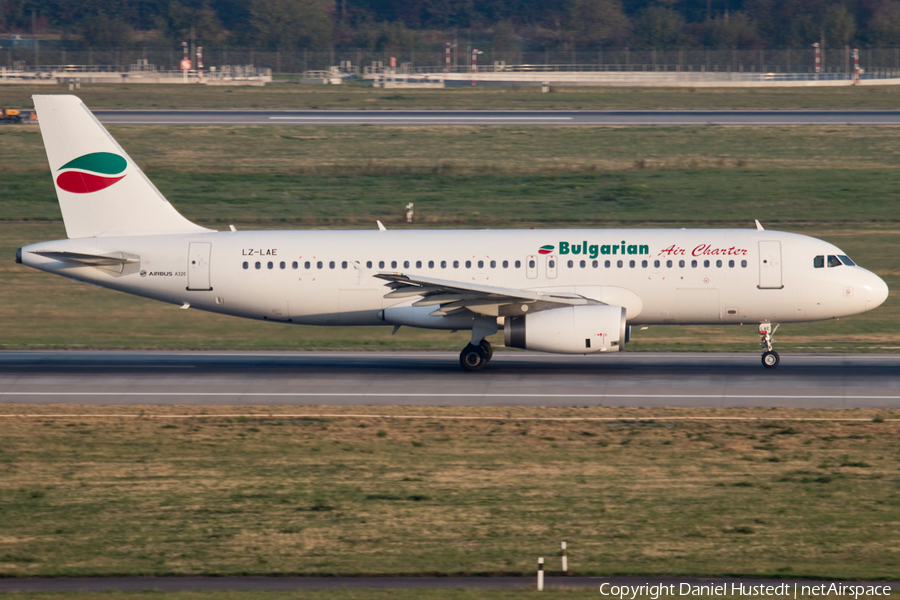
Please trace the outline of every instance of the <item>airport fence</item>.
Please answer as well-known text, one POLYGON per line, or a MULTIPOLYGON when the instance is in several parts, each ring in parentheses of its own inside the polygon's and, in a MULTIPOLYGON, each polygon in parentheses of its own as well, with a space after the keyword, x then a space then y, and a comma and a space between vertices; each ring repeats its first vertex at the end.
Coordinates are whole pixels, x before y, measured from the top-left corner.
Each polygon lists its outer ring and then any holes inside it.
MULTIPOLYGON (((714 72, 737 73, 816 73, 814 50, 810 49, 720 50, 690 48, 667 50, 649 50, 611 49, 526 52, 485 49, 476 58, 478 72, 520 71, 714 72)), ((471 72, 472 49, 461 47, 452 48, 448 70, 444 48, 398 50, 394 52, 377 52, 365 50, 341 50, 318 52, 304 50, 287 52, 240 48, 203 46, 203 66, 248 65, 270 69, 275 73, 296 73, 340 67, 343 72, 377 72, 393 66, 408 73, 471 72)), ((73 66, 101 71, 158 70, 163 71, 178 70, 182 55, 181 49, 126 48, 69 50, 52 45, 39 43, 35 45, 0 48, 0 65, 12 69, 47 71, 73 66)), ((860 65, 867 73, 900 74, 900 48, 878 49, 860 49, 860 65)), ((853 68, 852 48, 822 48, 820 73, 851 73, 853 68)))

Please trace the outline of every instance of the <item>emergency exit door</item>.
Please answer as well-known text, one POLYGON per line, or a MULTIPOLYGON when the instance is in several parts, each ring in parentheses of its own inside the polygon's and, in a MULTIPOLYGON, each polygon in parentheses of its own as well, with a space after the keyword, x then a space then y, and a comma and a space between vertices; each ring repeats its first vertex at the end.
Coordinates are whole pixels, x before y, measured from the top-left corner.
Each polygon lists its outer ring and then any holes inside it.
POLYGON ((783 289, 782 276, 781 246, 780 241, 759 241, 759 283, 758 287, 761 289, 783 289))
POLYGON ((212 289, 210 282, 210 265, 211 243, 190 243, 189 247, 188 266, 187 274, 188 280, 187 290, 198 291, 208 291, 212 289))

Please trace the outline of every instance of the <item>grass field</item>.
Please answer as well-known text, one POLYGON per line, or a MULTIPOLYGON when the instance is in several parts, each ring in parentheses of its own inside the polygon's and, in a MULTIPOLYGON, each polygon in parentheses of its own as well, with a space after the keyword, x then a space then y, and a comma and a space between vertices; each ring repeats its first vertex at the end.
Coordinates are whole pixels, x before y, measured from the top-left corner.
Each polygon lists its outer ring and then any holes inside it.
POLYGON ((461 409, 367 408, 101 407, 6 406, 0 414, 73 414, 68 419, 42 416, 4 418, 0 446, 1 573, 8 576, 138 574, 532 573, 536 556, 547 556, 547 570, 558 570, 559 540, 568 541, 571 571, 583 574, 723 574, 842 578, 896 578, 900 492, 897 412, 742 409, 535 409, 477 408, 465 412, 483 420, 453 420, 461 409), (389 418, 315 417, 319 412, 390 414, 389 418), (143 414, 143 418, 91 417, 91 413, 143 414), (194 414, 195 418, 148 418, 164 414, 194 414), (716 415, 746 420, 692 420, 716 415), (780 420, 824 417, 849 421, 780 420), (548 417, 575 417, 572 421, 548 421, 548 417))
MULTIPOLYGON (((573 227, 578 226, 749 227, 757 217, 767 225, 829 239, 896 288, 900 282, 900 208, 900 187, 895 176, 900 159, 900 130, 892 128, 807 127, 787 128, 552 128, 211 127, 207 128, 116 127, 111 132, 185 216, 213 227, 268 228, 372 228, 377 218, 394 228, 405 228, 405 204, 415 202, 418 227, 573 227)), ((288 327, 189 311, 71 282, 7 262, 0 262, 0 316, 3 320, 0 348, 184 348, 217 349, 418 348, 457 349, 466 342, 465 333, 406 330, 392 337, 388 329, 288 327)), ((0 139, 10 171, 0 175, 0 255, 11 258, 19 246, 65 236, 37 127, 0 127, 0 139)), ((877 311, 846 320, 781 328, 778 348, 787 351, 897 351, 900 347, 900 305, 896 293, 877 311)), ((655 327, 637 334, 629 350, 756 350, 756 336, 752 328, 655 327)))
MULTIPOLYGON (((148 85, 88 84, 71 93, 66 85, 0 85, 0 104, 24 108, 32 107, 31 94, 76 93, 93 109, 190 109, 473 109, 555 109, 559 110, 654 109, 898 109, 896 86, 877 86, 810 88, 690 88, 567 87, 555 88, 553 93, 542 94, 539 87, 461 86, 438 90, 388 90, 374 89, 363 83, 338 86, 302 86, 295 83, 277 83, 261 87, 221 87, 178 85, 148 85)), ((280 78, 298 81, 298 75, 285 75, 280 78)))

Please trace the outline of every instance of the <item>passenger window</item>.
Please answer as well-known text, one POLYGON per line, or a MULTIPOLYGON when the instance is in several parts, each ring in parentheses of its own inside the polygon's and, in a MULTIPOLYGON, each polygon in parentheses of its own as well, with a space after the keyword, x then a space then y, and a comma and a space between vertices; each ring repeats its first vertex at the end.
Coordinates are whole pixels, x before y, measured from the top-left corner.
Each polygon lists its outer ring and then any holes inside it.
POLYGON ((307 260, 304 264, 304 268, 307 270, 309 270, 311 267, 311 263, 308 261, 307 260))
POLYGON ((336 266, 334 261, 330 261, 329 263, 329 267, 330 269, 334 269, 335 267, 336 266))
POLYGON ((704 260, 703 266, 706 268, 708 268, 710 265, 710 261, 708 260, 704 260))
POLYGON ((440 265, 442 269, 447 267, 447 262, 445 261, 441 261, 440 265))
POLYGON ((844 265, 849 266, 855 266, 855 264, 848 256, 844 255, 839 255, 838 257, 844 265))
POLYGON ((685 261, 683 260, 679 260, 679 267, 683 268, 684 266, 685 268, 685 261))
POLYGON ((636 261, 632 260, 629 261, 629 266, 630 268, 634 268, 636 265, 636 261))
POLYGON ((647 260, 643 260, 642 263, 642 268, 647 268, 648 266, 648 262, 647 260))
POLYGON ((585 268, 586 266, 586 261, 582 260, 580 262, 580 266, 581 268, 585 268))
POLYGON ((342 269, 346 269, 348 268, 348 264, 347 261, 342 261, 341 265, 342 269))
POLYGON ((490 268, 496 268, 496 261, 492 260, 491 262, 490 260, 490 268))
POLYGON ((666 267, 668 268, 672 268, 673 266, 673 261, 671 260, 667 260, 666 263, 666 267))
POLYGON ((696 268, 698 265, 698 261, 696 260, 692 260, 691 262, 691 266, 692 268, 696 268))
POLYGON ((593 260, 592 263, 592 267, 594 268, 598 268, 599 264, 599 261, 595 260, 593 260))
POLYGON ((383 261, 379 261, 378 265, 379 269, 383 269, 385 266, 385 262, 383 261))
POLYGON ((422 261, 416 261, 416 267, 417 269, 421 269, 422 267, 422 261))
POLYGON ((403 266, 406 269, 408 269, 410 265, 410 262, 408 261, 404 261, 403 266))
POLYGON ((605 268, 610 268, 611 266, 611 261, 607 260, 604 263, 605 268))
POLYGON ((716 262, 716 266, 717 268, 721 268, 723 263, 722 264, 722 260, 717 260, 716 262))
POLYGON ((624 265, 623 261, 622 260, 618 260, 617 262, 617 266, 618 268, 622 268, 624 265))
MULTIPOLYGON (((555 262, 555 260, 551 259, 549 260, 548 261, 548 268, 553 269, 556 267, 555 262)), ((569 265, 571 268, 572 261, 569 261, 569 265)))
POLYGON ((514 264, 515 268, 521 268, 521 261, 517 260, 516 260, 514 264))
MULTIPOLYGON (((536 265, 534 260, 529 260, 528 267, 531 268, 535 268, 536 265)), ((518 261, 517 262, 518 264, 518 261)))
MULTIPOLYGON (((572 260, 568 260, 570 261, 567 261, 567 265, 570 269, 571 268, 575 265, 574 264, 572 260)), ((550 267, 553 268, 551 267, 555 266, 555 261, 550 261, 550 267)))
POLYGON ((372 261, 367 261, 366 264, 366 268, 367 268, 371 269, 373 265, 372 261))
POLYGON ((397 265, 397 261, 391 261, 391 267, 392 269, 396 269, 397 265))
POLYGON ((748 263, 747 264, 747 260, 742 260, 741 262, 741 266, 742 268, 746 268, 748 263))
POLYGON ((834 267, 841 266, 841 261, 837 258, 838 257, 833 255, 829 255, 827 261, 827 265, 830 269, 830 267, 834 267))
POLYGON ((429 261, 428 264, 428 268, 434 268, 434 261, 429 261))
POLYGON ((465 263, 465 267, 468 269, 469 268, 471 268, 472 264, 470 260, 469 262, 468 259, 465 263))
POLYGON ((459 261, 453 261, 453 268, 459 268, 459 261))
POLYGON ((286 263, 283 261, 280 262, 280 267, 281 269, 285 269, 286 267, 286 263))
POLYGON ((508 268, 508 264, 509 264, 507 260, 504 260, 502 263, 502 267, 504 268, 508 268))
POLYGON ((321 261, 317 261, 317 267, 318 269, 322 269, 323 267, 323 262, 321 261))
POLYGON ((479 260, 477 264, 478 268, 480 269, 484 267, 484 261, 480 260, 479 260))
POLYGON ((735 265, 735 264, 734 260, 729 260, 728 264, 729 268, 733 268, 735 265))
POLYGON ((243 269, 245 269, 245 270, 249 268, 249 263, 245 261, 244 260, 242 267, 243 265, 243 269))
POLYGON ((274 265, 272 261, 268 261, 270 262, 267 262, 267 268, 269 269, 273 269, 274 267, 274 265))
POLYGON ((261 267, 261 263, 257 261, 255 264, 255 268, 258 269, 262 268, 261 267))
POLYGON ((297 268, 298 270, 299 265, 297 261, 293 261, 292 264, 292 269, 296 270, 297 268))
POLYGON ((654 263, 654 268, 659 268, 661 264, 659 260, 655 260, 654 263))

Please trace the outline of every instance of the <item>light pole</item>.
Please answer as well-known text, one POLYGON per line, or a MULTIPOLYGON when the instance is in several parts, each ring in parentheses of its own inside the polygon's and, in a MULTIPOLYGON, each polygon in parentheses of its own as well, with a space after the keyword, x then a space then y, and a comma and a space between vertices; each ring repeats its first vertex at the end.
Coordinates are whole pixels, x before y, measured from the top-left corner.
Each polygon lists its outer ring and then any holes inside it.
POLYGON ((474 48, 472 52, 471 70, 472 78, 471 85, 474 86, 476 85, 477 65, 477 55, 484 53, 474 48))

